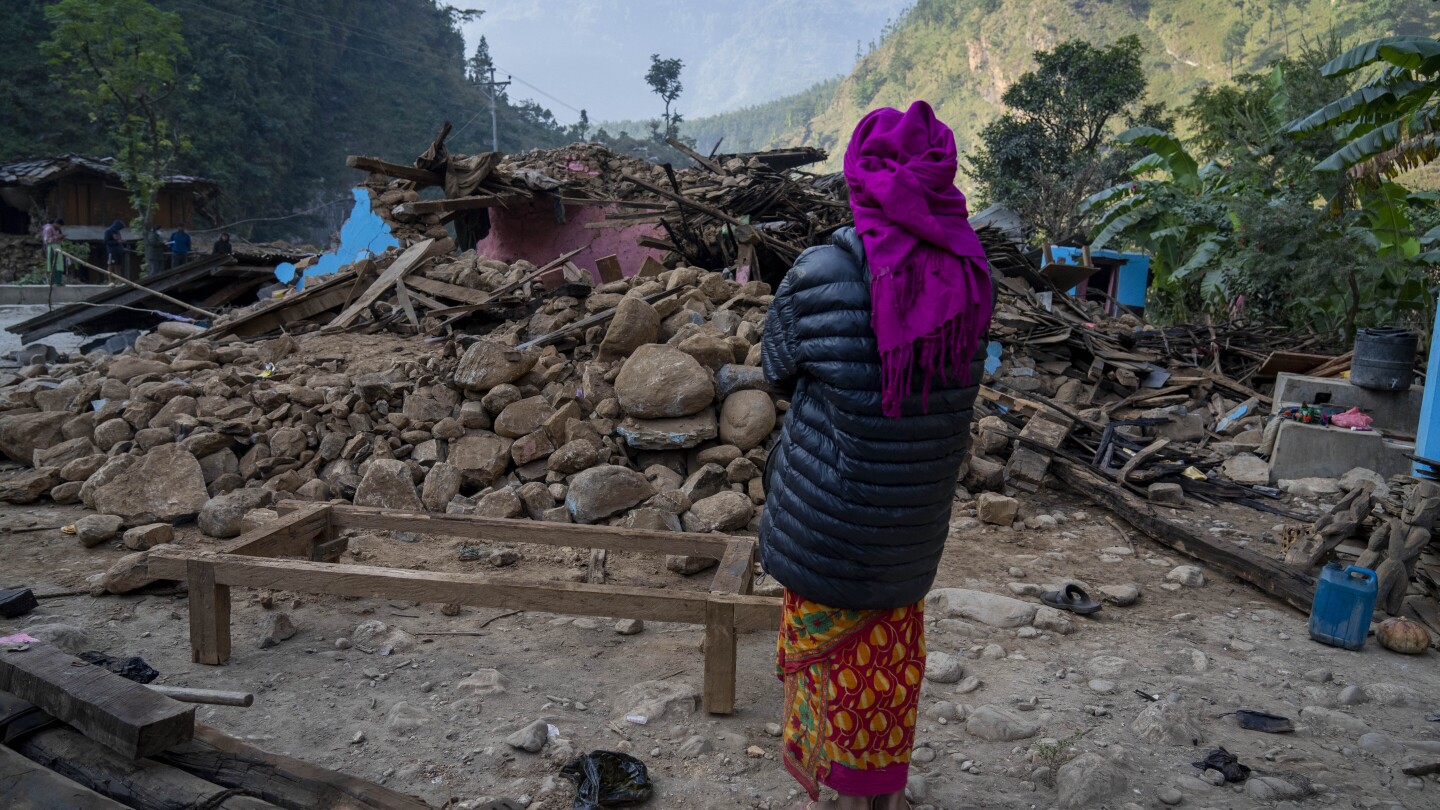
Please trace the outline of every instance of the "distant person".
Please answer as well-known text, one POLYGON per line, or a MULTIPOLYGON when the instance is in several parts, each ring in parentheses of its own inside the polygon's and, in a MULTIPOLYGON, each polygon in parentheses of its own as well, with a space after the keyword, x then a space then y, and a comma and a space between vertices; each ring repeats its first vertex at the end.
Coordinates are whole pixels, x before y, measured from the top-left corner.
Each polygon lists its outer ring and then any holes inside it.
POLYGON ((66 266, 65 258, 62 252, 62 244, 65 239, 63 231, 64 222, 63 218, 58 218, 45 224, 42 229, 42 241, 44 245, 46 266, 50 285, 55 286, 63 286, 66 266))
POLYGON ((177 226, 168 243, 172 253, 172 267, 178 267, 188 261, 188 256, 192 248, 192 238, 186 231, 184 224, 177 226))
MULTIPOLYGON (((117 219, 103 232, 103 244, 105 249, 107 262, 107 271, 117 276, 124 275, 125 259, 125 246, 122 234, 124 226, 123 221, 117 219)), ((112 285, 116 283, 114 277, 108 277, 108 281, 112 285)))
POLYGON ((152 226, 145 238, 145 256, 147 268, 147 275, 154 275, 161 272, 163 264, 163 258, 166 242, 157 227, 152 226))
POLYGON ((229 233, 223 230, 212 247, 211 255, 229 255, 233 254, 233 247, 229 233))

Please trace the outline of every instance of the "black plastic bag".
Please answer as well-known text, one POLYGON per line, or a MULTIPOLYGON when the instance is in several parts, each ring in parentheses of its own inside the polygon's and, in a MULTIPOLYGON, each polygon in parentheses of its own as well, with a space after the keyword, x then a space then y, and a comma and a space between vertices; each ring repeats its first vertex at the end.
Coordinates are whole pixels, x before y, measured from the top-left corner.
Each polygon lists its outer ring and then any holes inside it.
POLYGON ((601 810, 601 808, 620 807, 643 803, 652 797, 653 789, 646 767, 640 760, 625 754, 607 751, 595 751, 571 760, 561 770, 561 775, 576 783, 577 791, 572 810, 601 810))
POLYGON ((115 674, 141 684, 148 684, 157 679, 160 673, 139 657, 119 658, 96 651, 84 651, 78 657, 90 664, 102 667, 115 674))
POLYGON ((1202 770, 1213 769, 1222 773, 1227 782, 1242 782, 1249 778, 1251 769, 1239 762, 1237 757, 1222 747, 1217 747, 1209 752, 1204 761, 1192 763, 1197 768, 1202 770))

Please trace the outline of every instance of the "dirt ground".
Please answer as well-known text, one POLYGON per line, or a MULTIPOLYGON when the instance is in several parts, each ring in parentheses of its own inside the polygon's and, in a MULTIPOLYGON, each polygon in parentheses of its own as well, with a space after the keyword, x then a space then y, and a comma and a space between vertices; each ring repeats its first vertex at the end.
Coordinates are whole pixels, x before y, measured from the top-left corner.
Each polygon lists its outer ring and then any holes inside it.
MULTIPOLYGON (((1165 590, 1165 574, 1187 561, 1067 493, 1044 490, 1024 501, 1023 516, 1053 515, 1056 526, 1023 531, 978 524, 968 499, 959 501, 937 585, 1012 595, 1012 583, 1043 585, 1074 578, 1092 587, 1136 583, 1144 596, 1133 607, 1108 606, 1093 618, 1077 619, 1073 634, 996 628, 928 612, 927 648, 960 656, 973 682, 924 685, 917 742, 926 751, 912 767, 911 787, 916 808, 1058 808, 1058 786, 1094 766, 1125 782, 1123 793, 1071 806, 1236 808, 1273 807, 1440 808, 1440 777, 1406 777, 1399 768, 1412 759, 1440 761, 1440 671, 1434 651, 1410 658, 1369 645, 1357 654, 1310 641, 1303 616, 1212 570, 1203 586, 1165 590), (985 705, 1012 709, 1040 730, 1027 739, 992 743, 971 735, 957 717, 985 705), (1176 700, 1195 726, 1159 743, 1131 726, 1152 701, 1176 700), (1192 764, 1221 745, 1254 770, 1251 787, 1211 785, 1192 764), (1243 730, 1226 714, 1242 707, 1294 718, 1295 734, 1273 735, 1243 730), (1310 788, 1290 798, 1263 790, 1267 774, 1310 788), (1340 705, 1345 687, 1375 685, 1365 703, 1340 705)), ((642 726, 625 721, 621 695, 639 681, 701 685, 701 627, 650 623, 637 635, 621 636, 610 620, 465 608, 458 616, 443 616, 441 606, 235 589, 232 662, 217 668, 190 663, 186 595, 164 582, 139 595, 42 599, 41 609, 17 621, 0 621, 0 634, 61 622, 83 631, 88 648, 142 657, 162 673, 159 684, 254 691, 252 708, 201 707, 197 717, 257 745, 381 782, 440 806, 451 799, 462 808, 486 797, 515 797, 535 808, 569 808, 573 791, 558 769, 570 753, 604 749, 628 752, 647 762, 657 789, 651 808, 784 808, 800 795, 765 727, 777 721, 782 690, 773 673, 774 635, 756 632, 740 639, 737 712, 727 718, 673 711, 642 726), (367 619, 403 629, 419 640, 414 648, 382 656, 336 645, 367 619), (517 752, 504 739, 539 718, 555 728, 541 754, 517 752), (287 612, 299 633, 269 649, 258 648, 259 624, 270 611, 287 612), (486 668, 499 671, 501 691, 463 687, 460 681, 486 668)), ((114 542, 89 550, 57 529, 85 513, 82 508, 46 505, 0 509, 5 564, 0 586, 31 586, 40 595, 86 589, 86 579, 126 552, 114 542)), ((574 579, 588 557, 585 552, 519 546, 520 561, 504 568, 460 560, 453 539, 364 536, 354 540, 344 562, 439 570, 483 570, 523 579, 574 579)), ((1217 533, 1258 540, 1279 518, 1238 508, 1171 514, 1217 533)), ((659 558, 611 555, 612 582, 679 588, 704 587, 667 571, 659 558)), ((191 526, 177 533, 182 546, 215 546, 191 526)))

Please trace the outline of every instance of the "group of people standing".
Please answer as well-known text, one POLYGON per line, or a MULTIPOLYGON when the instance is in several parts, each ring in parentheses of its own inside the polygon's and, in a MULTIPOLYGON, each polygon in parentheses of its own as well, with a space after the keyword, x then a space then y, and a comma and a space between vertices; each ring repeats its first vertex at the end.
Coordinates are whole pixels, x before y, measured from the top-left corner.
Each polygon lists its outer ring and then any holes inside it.
MULTIPOLYGON (((166 251, 170 253, 170 268, 178 267, 189 261, 193 248, 192 237, 184 225, 178 225, 168 239, 153 225, 141 244, 145 261, 146 275, 155 275, 164 269, 166 251)), ((51 285, 62 286, 65 282, 69 263, 62 247, 65 240, 64 219, 58 217, 45 223, 40 234, 45 250, 46 281, 51 285)), ((115 277, 136 279, 126 260, 127 245, 123 235, 125 222, 117 218, 103 232, 102 241, 106 262, 106 270, 113 277, 109 279, 113 284, 115 277)), ((228 232, 221 232, 211 250, 211 255, 228 255, 234 251, 228 232)))

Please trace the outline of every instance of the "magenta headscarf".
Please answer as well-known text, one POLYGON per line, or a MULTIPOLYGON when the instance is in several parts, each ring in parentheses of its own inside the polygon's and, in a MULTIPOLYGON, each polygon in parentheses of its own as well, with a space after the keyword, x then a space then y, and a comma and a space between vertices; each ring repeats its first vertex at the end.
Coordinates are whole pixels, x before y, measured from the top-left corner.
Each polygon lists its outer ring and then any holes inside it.
POLYGON ((965 197, 955 186, 957 155, 953 134, 925 101, 917 101, 904 113, 892 108, 875 109, 860 120, 852 136, 842 166, 849 187, 857 231, 862 239, 871 274, 872 322, 881 358, 884 415, 898 418, 917 366, 922 378, 922 403, 926 403, 934 378, 958 367, 962 383, 969 384, 969 366, 991 316, 992 292, 985 251, 969 222, 965 197))

